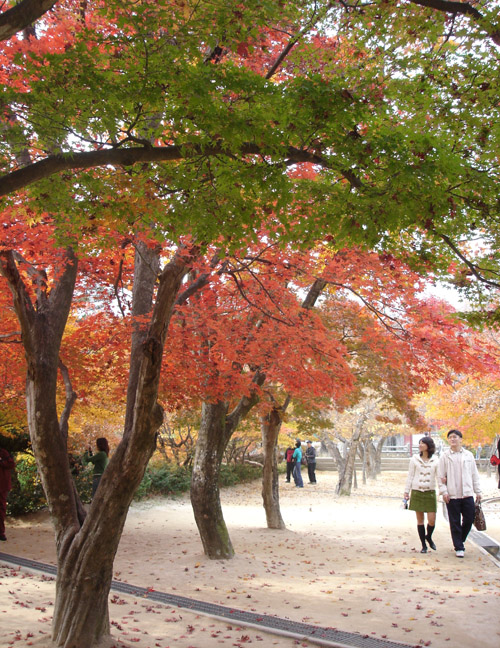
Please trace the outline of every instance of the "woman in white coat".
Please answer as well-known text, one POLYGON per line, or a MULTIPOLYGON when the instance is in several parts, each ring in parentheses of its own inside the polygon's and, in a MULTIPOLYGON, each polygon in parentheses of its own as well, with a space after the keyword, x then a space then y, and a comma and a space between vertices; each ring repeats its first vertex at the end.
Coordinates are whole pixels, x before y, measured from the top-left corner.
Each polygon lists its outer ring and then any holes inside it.
POLYGON ((436 487, 438 462, 435 456, 435 444, 431 437, 426 436, 419 440, 419 454, 411 457, 408 476, 405 489, 404 498, 408 500, 411 491, 410 503, 408 508, 416 512, 418 534, 422 544, 421 553, 427 553, 427 542, 432 549, 436 551, 436 546, 432 539, 435 526, 437 507, 436 487), (425 514, 427 514, 427 533, 425 529, 425 514))

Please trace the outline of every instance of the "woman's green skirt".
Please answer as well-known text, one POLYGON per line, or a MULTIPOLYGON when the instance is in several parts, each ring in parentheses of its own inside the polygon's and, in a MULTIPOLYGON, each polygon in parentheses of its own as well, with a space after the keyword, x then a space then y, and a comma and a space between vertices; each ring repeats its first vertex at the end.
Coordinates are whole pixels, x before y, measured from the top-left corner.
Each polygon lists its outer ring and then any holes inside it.
POLYGON ((435 490, 427 491, 412 490, 408 509, 411 510, 421 512, 437 512, 437 503, 436 492, 435 490))

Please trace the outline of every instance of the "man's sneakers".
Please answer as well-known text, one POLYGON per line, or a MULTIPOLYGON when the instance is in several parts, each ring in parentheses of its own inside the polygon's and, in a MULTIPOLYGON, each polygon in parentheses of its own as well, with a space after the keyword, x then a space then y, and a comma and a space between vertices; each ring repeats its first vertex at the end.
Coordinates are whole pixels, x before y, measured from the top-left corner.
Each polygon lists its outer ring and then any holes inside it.
POLYGON ((0 541, 6 541, 7 539, 5 535, 0 535, 0 541))
POLYGON ((464 550, 456 550, 456 557, 460 558, 464 558, 464 554, 465 554, 464 550))

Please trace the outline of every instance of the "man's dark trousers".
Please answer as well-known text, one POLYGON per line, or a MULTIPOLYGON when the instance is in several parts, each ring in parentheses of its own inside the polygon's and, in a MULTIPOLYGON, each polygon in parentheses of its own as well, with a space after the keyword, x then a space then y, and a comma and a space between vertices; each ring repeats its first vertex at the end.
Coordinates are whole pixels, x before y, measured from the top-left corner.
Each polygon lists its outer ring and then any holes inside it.
POLYGON ((475 508, 474 498, 471 496, 460 499, 451 499, 447 505, 450 529, 454 547, 456 551, 460 550, 464 550, 464 542, 470 531, 474 520, 475 508))

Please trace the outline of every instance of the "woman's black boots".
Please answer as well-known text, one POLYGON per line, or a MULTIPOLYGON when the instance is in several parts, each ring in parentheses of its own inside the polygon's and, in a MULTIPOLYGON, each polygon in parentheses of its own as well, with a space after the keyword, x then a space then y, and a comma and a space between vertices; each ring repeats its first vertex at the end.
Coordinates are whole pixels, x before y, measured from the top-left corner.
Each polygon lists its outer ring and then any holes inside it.
POLYGON ((427 527, 427 534, 425 537, 429 545, 432 550, 436 550, 436 546, 432 539, 432 535, 434 531, 435 528, 436 527, 428 524, 427 527))
POLYGON ((425 525, 421 524, 423 525, 417 525, 418 534, 422 544, 422 548, 421 553, 427 553, 426 537, 425 530, 425 525))

